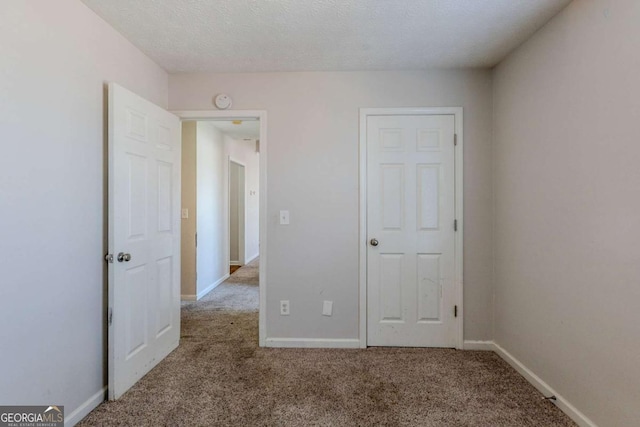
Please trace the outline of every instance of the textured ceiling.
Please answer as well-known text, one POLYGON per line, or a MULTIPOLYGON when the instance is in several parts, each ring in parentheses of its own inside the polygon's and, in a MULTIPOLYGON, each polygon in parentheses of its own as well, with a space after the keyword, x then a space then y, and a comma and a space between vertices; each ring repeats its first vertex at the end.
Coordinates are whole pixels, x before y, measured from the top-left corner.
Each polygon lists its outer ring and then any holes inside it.
POLYGON ((234 72, 412 69, 438 67, 492 67, 570 2, 570 0, 81 0, 169 72, 234 72))
POLYGON ((257 120, 240 120, 241 123, 235 125, 233 121, 206 121, 217 129, 235 139, 260 139, 260 122, 257 120))

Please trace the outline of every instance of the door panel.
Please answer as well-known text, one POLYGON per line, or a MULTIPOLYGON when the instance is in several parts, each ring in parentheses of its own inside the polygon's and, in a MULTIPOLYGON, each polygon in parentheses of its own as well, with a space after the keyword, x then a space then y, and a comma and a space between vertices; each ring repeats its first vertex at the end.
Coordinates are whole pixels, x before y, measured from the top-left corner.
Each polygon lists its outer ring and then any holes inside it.
POLYGON ((404 212, 405 205, 404 200, 404 190, 405 186, 404 179, 404 165, 400 165, 382 164, 380 173, 382 182, 380 186, 381 195, 381 204, 380 209, 382 216, 382 225, 384 230, 401 230, 403 227, 403 222, 405 217, 404 212))
POLYGON ((125 312, 127 316, 126 328, 125 332, 127 336, 125 353, 127 359, 147 346, 148 340, 145 314, 147 310, 146 285, 148 281, 147 272, 145 266, 139 266, 127 270, 125 283, 126 291, 126 301, 125 312))
POLYGON ((439 228, 440 200, 440 173, 441 169, 440 165, 429 165, 419 164, 417 167, 417 204, 418 210, 417 214, 419 230, 435 230, 439 228))
POLYGON ((158 298, 156 318, 156 325, 155 329, 157 338, 170 329, 173 323, 172 302, 172 282, 171 278, 173 277, 173 257, 167 257, 157 261, 158 290, 157 294, 158 298))
POLYGON ((402 292, 403 254, 380 254, 380 314, 380 322, 400 322, 404 321, 403 317, 402 302, 402 292))
POLYGON ((180 324, 179 285, 180 267, 179 263, 180 233, 180 123, 177 117, 115 84, 109 84, 109 252, 115 256, 109 267, 109 304, 113 319, 109 327, 109 399, 115 399, 119 397, 178 345, 180 324), (118 259, 119 252, 131 257, 118 259))
POLYGON ((455 205, 454 135, 455 119, 453 115, 413 115, 409 116, 367 116, 367 239, 377 239, 380 244, 367 246, 367 344, 374 346, 423 346, 454 347, 456 342, 453 308, 455 301, 454 223, 455 205))
POLYGON ((418 276, 419 280, 417 284, 417 319, 419 322, 432 321, 440 321, 441 305, 440 262, 440 254, 417 254, 417 260, 418 276))

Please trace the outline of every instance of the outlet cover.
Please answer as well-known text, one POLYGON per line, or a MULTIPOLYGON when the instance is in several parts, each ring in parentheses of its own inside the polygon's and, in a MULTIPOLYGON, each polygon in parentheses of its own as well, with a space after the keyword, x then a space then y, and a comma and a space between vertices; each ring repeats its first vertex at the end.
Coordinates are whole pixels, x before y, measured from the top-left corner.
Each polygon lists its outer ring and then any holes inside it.
POLYGON ((289 300, 281 300, 280 303, 280 314, 284 316, 286 316, 290 315, 290 304, 289 300))

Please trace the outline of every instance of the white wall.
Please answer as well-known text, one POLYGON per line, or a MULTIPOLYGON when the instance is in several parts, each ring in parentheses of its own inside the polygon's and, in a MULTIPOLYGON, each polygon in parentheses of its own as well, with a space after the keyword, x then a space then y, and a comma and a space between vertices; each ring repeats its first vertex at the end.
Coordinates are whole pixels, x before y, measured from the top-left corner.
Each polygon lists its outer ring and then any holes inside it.
POLYGON ((492 268, 491 217, 491 118, 492 114, 491 73, 487 70, 443 70, 407 72, 341 72, 237 74, 183 74, 170 76, 170 108, 175 110, 212 109, 211 98, 218 93, 230 93, 236 109, 265 109, 268 114, 268 196, 267 333, 269 337, 302 338, 358 338, 358 137, 359 107, 460 106, 465 107, 465 265, 465 338, 479 340, 491 339, 492 268), (291 226, 278 226, 277 217, 281 208, 291 211, 291 226), (334 313, 332 317, 321 316, 323 299, 334 300, 334 313), (279 316, 280 299, 291 300, 291 316, 279 316))
POLYGON ((167 103, 167 74, 79 1, 75 0, 2 1, 0 17, 0 140, 3 148, 0 157, 0 307, 0 379, 0 403, 5 404, 42 404, 48 402, 64 405, 67 417, 93 397, 95 403, 103 398, 102 390, 106 383, 106 281, 104 256, 106 252, 105 159, 106 135, 105 82, 114 81, 164 107, 167 103))
POLYGON ((640 42, 640 3, 636 0, 575 1, 504 61, 495 71, 495 298, 495 340, 599 426, 640 426, 640 250, 640 42))
POLYGON ((230 137, 225 134, 225 145, 226 155, 239 162, 245 165, 245 224, 244 247, 244 261, 248 262, 256 258, 259 254, 259 198, 258 194, 259 186, 259 156, 255 150, 256 144, 255 140, 246 141, 230 137))
POLYGON ((228 247, 227 243, 228 211, 226 199, 227 189, 227 180, 224 175, 226 158, 224 141, 222 133, 209 122, 197 122, 197 153, 196 157, 197 179, 197 272, 197 292, 198 298, 202 296, 228 274, 228 247))

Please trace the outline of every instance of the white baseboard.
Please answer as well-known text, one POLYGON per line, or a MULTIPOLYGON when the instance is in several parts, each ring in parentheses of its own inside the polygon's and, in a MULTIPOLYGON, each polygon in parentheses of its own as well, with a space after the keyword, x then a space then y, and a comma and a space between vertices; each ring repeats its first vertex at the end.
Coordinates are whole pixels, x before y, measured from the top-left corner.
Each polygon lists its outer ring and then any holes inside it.
POLYGON ((259 253, 257 253, 251 257, 247 258, 249 259, 245 262, 245 265, 250 263, 255 260, 255 259, 259 257, 259 253))
POLYGON ((230 261, 230 264, 228 265, 233 266, 238 266, 242 265, 240 263, 240 261, 230 261))
POLYGON ((495 351, 495 349, 493 341, 483 341, 465 340, 463 344, 463 350, 472 350, 491 351, 495 351))
POLYGON ((186 295, 182 294, 181 296, 181 300, 184 301, 195 301, 197 300, 197 296, 195 295, 186 295))
POLYGON ((106 398, 107 387, 105 387, 96 393, 83 403, 76 409, 69 414, 65 416, 65 420, 64 423, 65 427, 71 427, 75 425, 79 422, 94 409, 103 402, 106 398))
POLYGON ((204 289, 200 292, 198 292, 197 297, 196 299, 199 300, 204 296, 210 292, 220 284, 230 277, 230 273, 226 273, 225 275, 204 289))
POLYGON ((521 362, 499 345, 496 343, 492 343, 495 352, 508 363, 545 396, 555 395, 557 401, 551 401, 568 416, 581 427, 596 427, 596 424, 588 418, 534 373, 521 362))
POLYGON ((267 338, 265 345, 266 347, 283 348, 360 348, 360 339, 316 339, 294 338, 267 338))

